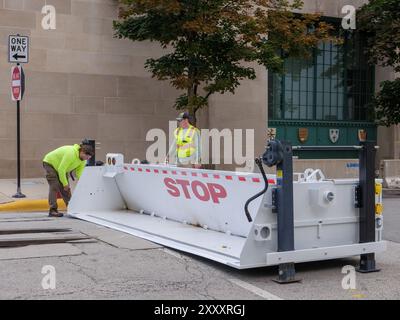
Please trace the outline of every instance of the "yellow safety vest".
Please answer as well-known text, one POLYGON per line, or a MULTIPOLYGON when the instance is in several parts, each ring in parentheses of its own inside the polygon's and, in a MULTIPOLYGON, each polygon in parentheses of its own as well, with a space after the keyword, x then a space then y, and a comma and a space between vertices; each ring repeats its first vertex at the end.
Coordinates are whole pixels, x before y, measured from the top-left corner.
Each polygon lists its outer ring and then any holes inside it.
POLYGON ((175 131, 175 136, 177 147, 177 155, 178 159, 181 158, 186 158, 192 156, 196 151, 196 149, 193 140, 194 140, 194 136, 195 134, 198 129, 191 125, 188 128, 185 135, 183 135, 183 128, 177 128, 175 131))

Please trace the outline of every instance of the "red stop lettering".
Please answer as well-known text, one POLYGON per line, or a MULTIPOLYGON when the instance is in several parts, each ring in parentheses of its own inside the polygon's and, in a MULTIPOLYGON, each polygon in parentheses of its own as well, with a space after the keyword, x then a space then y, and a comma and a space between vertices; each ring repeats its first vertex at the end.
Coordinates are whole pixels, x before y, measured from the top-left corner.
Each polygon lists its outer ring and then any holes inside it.
POLYGON ((176 182, 177 184, 181 185, 186 198, 189 199, 191 198, 188 190, 188 186, 190 185, 190 182, 186 180, 177 179, 176 182))
POLYGON ((199 200, 204 201, 209 201, 210 199, 210 194, 208 190, 206 185, 199 181, 193 181, 192 185, 192 189, 194 194, 199 200), (201 190, 202 194, 200 194, 199 189, 201 190))
POLYGON ((180 195, 179 189, 176 187, 175 186, 175 180, 171 178, 165 178, 164 181, 165 184, 168 188, 168 190, 167 190, 170 195, 175 197, 179 197, 180 195))
POLYGON ((220 203, 219 200, 219 199, 226 198, 227 196, 226 190, 224 189, 222 185, 211 183, 207 183, 207 185, 211 195, 211 197, 214 203, 220 203))
POLYGON ((201 201, 206 202, 212 200, 212 202, 217 204, 221 202, 219 201, 227 197, 227 193, 224 187, 221 185, 213 183, 208 183, 206 184, 200 181, 194 180, 196 181, 191 182, 187 180, 179 179, 175 180, 171 178, 165 178, 164 182, 167 188, 167 192, 174 197, 181 197, 182 192, 186 199, 192 199, 192 195, 193 196, 201 201))

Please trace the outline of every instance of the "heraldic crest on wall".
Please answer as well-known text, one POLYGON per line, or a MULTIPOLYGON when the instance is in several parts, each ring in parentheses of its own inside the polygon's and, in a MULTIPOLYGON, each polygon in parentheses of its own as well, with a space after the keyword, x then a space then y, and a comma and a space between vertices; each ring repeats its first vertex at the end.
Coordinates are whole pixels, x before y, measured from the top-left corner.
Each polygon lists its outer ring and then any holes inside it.
POLYGON ((307 128, 299 128, 298 131, 298 138, 301 143, 305 143, 308 139, 309 132, 307 128))
POLYGON ((339 139, 340 130, 338 129, 330 129, 329 132, 329 137, 331 142, 336 144, 339 139))

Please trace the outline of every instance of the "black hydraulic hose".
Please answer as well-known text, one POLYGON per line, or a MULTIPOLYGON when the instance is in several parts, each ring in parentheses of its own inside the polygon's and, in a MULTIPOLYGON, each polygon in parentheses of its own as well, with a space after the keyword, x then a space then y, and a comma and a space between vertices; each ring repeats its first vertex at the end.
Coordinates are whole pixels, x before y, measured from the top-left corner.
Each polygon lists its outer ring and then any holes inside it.
POLYGON ((251 222, 253 221, 249 212, 248 207, 251 202, 265 193, 268 189, 269 183, 268 185, 268 180, 266 176, 265 172, 263 168, 262 162, 260 158, 257 158, 256 160, 255 158, 255 162, 259 168, 265 183, 264 189, 258 193, 247 200, 244 207, 246 216, 249 222, 251 222))

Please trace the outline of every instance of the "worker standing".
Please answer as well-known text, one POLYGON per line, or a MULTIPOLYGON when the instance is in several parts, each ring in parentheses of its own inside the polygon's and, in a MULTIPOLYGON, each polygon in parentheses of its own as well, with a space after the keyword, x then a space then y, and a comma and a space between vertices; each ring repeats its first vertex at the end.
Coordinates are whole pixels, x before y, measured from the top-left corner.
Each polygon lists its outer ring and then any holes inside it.
POLYGON ((190 116, 188 112, 184 112, 179 114, 179 115, 176 119, 178 122, 178 128, 174 132, 174 141, 171 146, 167 159, 172 159, 172 162, 176 164, 179 167, 194 168, 198 169, 201 168, 201 145, 200 132, 197 128, 190 124, 190 116))
POLYGON ((57 193, 59 191, 67 207, 71 197, 71 190, 69 185, 68 176, 70 172, 75 170, 76 176, 79 179, 86 165, 86 161, 92 157, 94 153, 93 147, 89 145, 83 144, 80 145, 76 144, 72 145, 63 146, 52 151, 45 156, 43 160, 43 166, 46 172, 46 178, 49 185, 49 194, 48 198, 50 207, 49 212, 49 217, 61 217, 64 215, 58 212, 57 199, 57 193))

